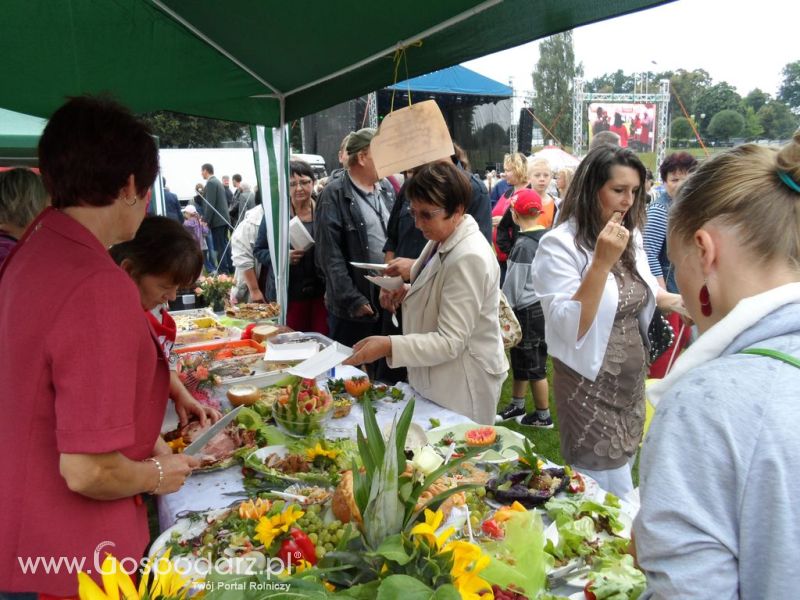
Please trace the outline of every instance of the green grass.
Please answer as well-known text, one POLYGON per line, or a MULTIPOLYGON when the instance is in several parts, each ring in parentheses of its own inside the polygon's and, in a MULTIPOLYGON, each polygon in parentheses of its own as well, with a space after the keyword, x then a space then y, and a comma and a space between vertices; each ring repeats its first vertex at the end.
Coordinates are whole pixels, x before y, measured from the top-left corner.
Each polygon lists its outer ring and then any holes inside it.
MULTIPOLYGON (((675 152, 683 151, 687 152, 699 160, 706 158, 706 152, 701 148, 668 148, 666 152, 667 156, 675 152)), ((656 168, 656 152, 650 152, 648 153, 637 153, 638 156, 645 166, 655 173, 657 178, 658 176, 655 170, 656 168)), ((729 150, 729 148, 723 148, 707 147, 710 156, 729 150)))

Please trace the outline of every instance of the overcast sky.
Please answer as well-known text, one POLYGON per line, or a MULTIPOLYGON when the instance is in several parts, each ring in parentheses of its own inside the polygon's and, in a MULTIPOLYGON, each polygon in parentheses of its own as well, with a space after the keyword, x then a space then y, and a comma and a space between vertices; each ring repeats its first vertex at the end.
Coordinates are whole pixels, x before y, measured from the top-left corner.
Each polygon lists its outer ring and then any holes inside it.
MULTIPOLYGON (((782 79, 781 72, 786 64, 800 59, 800 45, 797 41, 800 4, 797 0, 679 0, 659 7, 574 29, 575 62, 583 62, 586 80, 621 69, 626 73, 701 68, 709 72, 714 84, 726 80, 743 96, 757 86, 775 97, 782 79)), ((515 90, 529 90, 533 88, 531 74, 538 59, 538 41, 464 63, 466 67, 504 83, 513 75, 515 90)))

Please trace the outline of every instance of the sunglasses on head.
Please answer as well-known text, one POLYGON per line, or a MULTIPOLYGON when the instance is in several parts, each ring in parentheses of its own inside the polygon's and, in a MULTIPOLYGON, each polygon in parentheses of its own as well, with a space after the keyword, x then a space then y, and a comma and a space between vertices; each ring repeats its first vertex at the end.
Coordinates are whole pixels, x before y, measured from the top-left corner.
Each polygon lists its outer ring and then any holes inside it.
POLYGON ((418 219, 426 221, 430 220, 437 214, 444 211, 444 208, 435 209, 431 211, 425 210, 421 210, 417 211, 416 209, 410 208, 409 213, 412 219, 418 219))

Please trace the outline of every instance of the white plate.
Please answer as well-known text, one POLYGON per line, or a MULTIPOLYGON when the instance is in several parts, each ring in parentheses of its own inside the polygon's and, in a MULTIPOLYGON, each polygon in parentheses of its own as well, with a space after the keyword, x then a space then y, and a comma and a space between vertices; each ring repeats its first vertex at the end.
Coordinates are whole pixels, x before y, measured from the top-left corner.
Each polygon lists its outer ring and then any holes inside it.
POLYGON ((263 463, 264 459, 271 454, 276 454, 280 457, 285 457, 288 451, 285 445, 274 445, 260 448, 249 455, 246 460, 250 460, 257 459, 263 463))
POLYGON ((351 261, 350 264, 357 268, 363 269, 380 271, 384 270, 388 268, 388 264, 371 263, 367 263, 357 262, 351 261))
POLYGON ((179 535, 179 540, 187 540, 197 536, 204 531, 207 526, 209 517, 213 518, 227 513, 230 508, 212 510, 207 512, 205 518, 193 520, 188 518, 184 518, 178 519, 174 525, 161 533, 152 544, 150 550, 150 557, 156 557, 162 555, 167 545, 171 540, 176 531, 179 535))
MULTIPOLYGON (((516 431, 500 426, 493 427, 502 438, 503 443, 500 452, 490 449, 477 455, 473 460, 480 462, 496 464, 513 461, 519 459, 516 451, 509 448, 516 445, 523 446, 525 437, 516 431)), ((485 427, 470 423, 462 423, 456 425, 432 429, 427 432, 428 443, 434 445, 449 433, 453 433, 456 440, 463 440, 465 434, 468 430, 485 427)), ((443 452, 444 448, 440 446, 436 449, 443 452)))

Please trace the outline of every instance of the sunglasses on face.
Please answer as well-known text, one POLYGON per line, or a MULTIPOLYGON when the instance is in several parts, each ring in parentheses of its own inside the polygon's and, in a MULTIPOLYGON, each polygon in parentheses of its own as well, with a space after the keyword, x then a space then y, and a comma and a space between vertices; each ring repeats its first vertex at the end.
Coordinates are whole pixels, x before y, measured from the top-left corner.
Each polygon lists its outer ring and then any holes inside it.
POLYGON ((410 208, 409 211, 410 216, 415 220, 420 219, 420 220, 429 221, 437 214, 444 211, 443 207, 431 211, 425 210, 421 210, 417 211, 416 209, 410 208))

